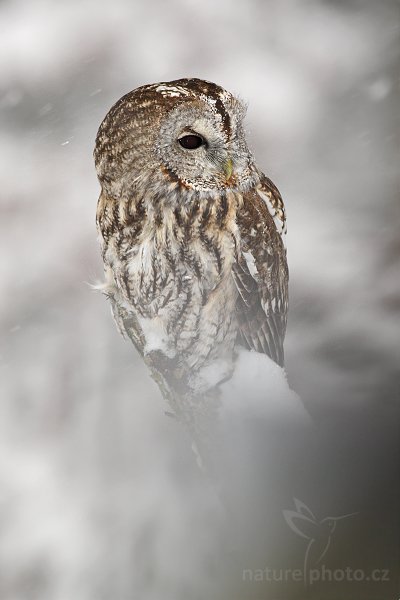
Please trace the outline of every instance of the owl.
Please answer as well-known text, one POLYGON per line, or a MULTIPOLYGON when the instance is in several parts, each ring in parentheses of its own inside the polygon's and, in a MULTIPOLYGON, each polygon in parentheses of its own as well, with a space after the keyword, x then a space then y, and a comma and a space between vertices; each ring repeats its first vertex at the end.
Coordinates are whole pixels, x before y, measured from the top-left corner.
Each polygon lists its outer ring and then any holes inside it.
POLYGON ((110 110, 101 124, 97 135, 94 156, 101 192, 97 209, 97 223, 105 272, 104 290, 110 299, 115 319, 121 332, 132 340, 166 395, 206 391, 218 385, 231 375, 238 345, 268 355, 281 366, 284 360, 283 343, 286 329, 288 296, 288 270, 283 237, 286 229, 284 204, 277 188, 259 169, 247 145, 243 124, 246 108, 238 98, 214 83, 192 78, 142 86, 123 96, 110 110))

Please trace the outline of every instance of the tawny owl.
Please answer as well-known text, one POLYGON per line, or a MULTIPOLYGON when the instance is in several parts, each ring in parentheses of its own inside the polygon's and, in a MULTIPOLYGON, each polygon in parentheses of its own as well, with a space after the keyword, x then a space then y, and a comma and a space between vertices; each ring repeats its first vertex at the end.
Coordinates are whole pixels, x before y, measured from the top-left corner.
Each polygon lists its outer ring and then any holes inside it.
POLYGON ((288 271, 282 236, 285 232, 285 214, 283 202, 277 188, 258 168, 246 142, 243 126, 245 108, 242 102, 218 85, 198 79, 181 79, 175 81, 146 85, 127 94, 112 107, 99 128, 94 155, 101 191, 97 211, 97 224, 101 242, 106 278, 105 289, 112 302, 114 315, 121 331, 128 334, 158 379, 177 390, 202 389, 215 385, 230 375, 237 345, 267 354, 281 366, 284 358, 283 347, 287 319, 288 271))

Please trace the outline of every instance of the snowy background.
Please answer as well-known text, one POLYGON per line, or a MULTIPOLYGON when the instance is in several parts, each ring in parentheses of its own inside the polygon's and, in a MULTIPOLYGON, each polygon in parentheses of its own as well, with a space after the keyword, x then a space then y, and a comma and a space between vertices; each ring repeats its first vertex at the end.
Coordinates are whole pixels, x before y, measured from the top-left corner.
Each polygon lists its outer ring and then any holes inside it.
MULTIPOLYGON (((184 431, 164 415, 164 404, 133 349, 118 336, 105 299, 88 286, 103 277, 94 220, 99 189, 91 156, 97 128, 111 105, 123 94, 145 83, 195 76, 215 81, 248 101, 248 140, 260 166, 281 190, 288 212, 288 255, 290 270, 290 309, 286 348, 286 366, 291 387, 301 396, 317 427, 311 445, 303 430, 295 437, 284 427, 277 446, 269 446, 270 473, 265 474, 269 493, 279 478, 282 490, 278 498, 266 500, 280 512, 291 507, 294 495, 321 512, 320 517, 363 511, 370 516, 358 525, 354 554, 373 566, 392 568, 380 552, 383 547, 392 560, 399 541, 391 511, 399 498, 394 475, 399 464, 395 436, 398 422, 400 281, 398 269, 399 254, 399 3, 394 0, 248 0, 244 2, 201 0, 116 0, 104 4, 90 0, 1 0, 0 5, 1 214, 0 497, 0 600, 168 600, 271 598, 305 598, 304 588, 256 586, 240 590, 241 568, 266 566, 262 542, 271 538, 276 511, 262 525, 251 502, 264 494, 250 485, 248 496, 237 503, 242 528, 235 539, 246 539, 239 558, 226 550, 227 527, 214 491, 197 469, 184 431), (288 438, 297 440, 290 453, 284 443, 288 438)), ((267 558, 283 566, 302 561, 302 542, 286 527, 287 538, 273 538, 279 557, 267 558)), ((370 584, 349 595, 356 598, 395 597, 370 584)), ((265 458, 254 445, 254 471, 259 474, 265 458)), ((243 487, 240 476, 234 485, 235 493, 243 487)), ((336 550, 349 546, 343 538, 336 550)))

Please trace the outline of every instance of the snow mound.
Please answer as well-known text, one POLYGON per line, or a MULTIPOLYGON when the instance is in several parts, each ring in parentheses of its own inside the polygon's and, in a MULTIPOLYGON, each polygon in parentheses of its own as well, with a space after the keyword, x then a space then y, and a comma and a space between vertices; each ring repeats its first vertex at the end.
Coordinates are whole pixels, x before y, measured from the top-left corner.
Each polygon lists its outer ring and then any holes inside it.
POLYGON ((285 370, 278 365, 266 355, 244 349, 239 349, 234 372, 231 378, 220 386, 222 403, 221 416, 236 415, 245 413, 247 416, 273 418, 282 418, 297 421, 302 420, 306 423, 310 421, 308 414, 300 398, 289 386, 286 375, 285 370))

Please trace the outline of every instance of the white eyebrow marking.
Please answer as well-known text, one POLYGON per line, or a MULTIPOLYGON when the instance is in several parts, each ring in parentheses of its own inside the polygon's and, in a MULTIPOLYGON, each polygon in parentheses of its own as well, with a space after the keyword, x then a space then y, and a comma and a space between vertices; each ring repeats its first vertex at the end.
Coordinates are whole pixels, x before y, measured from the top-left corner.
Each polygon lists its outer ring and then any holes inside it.
POLYGON ((183 87, 177 86, 160 85, 156 87, 156 91, 160 93, 164 96, 177 97, 184 95, 185 96, 189 95, 191 93, 183 87))

